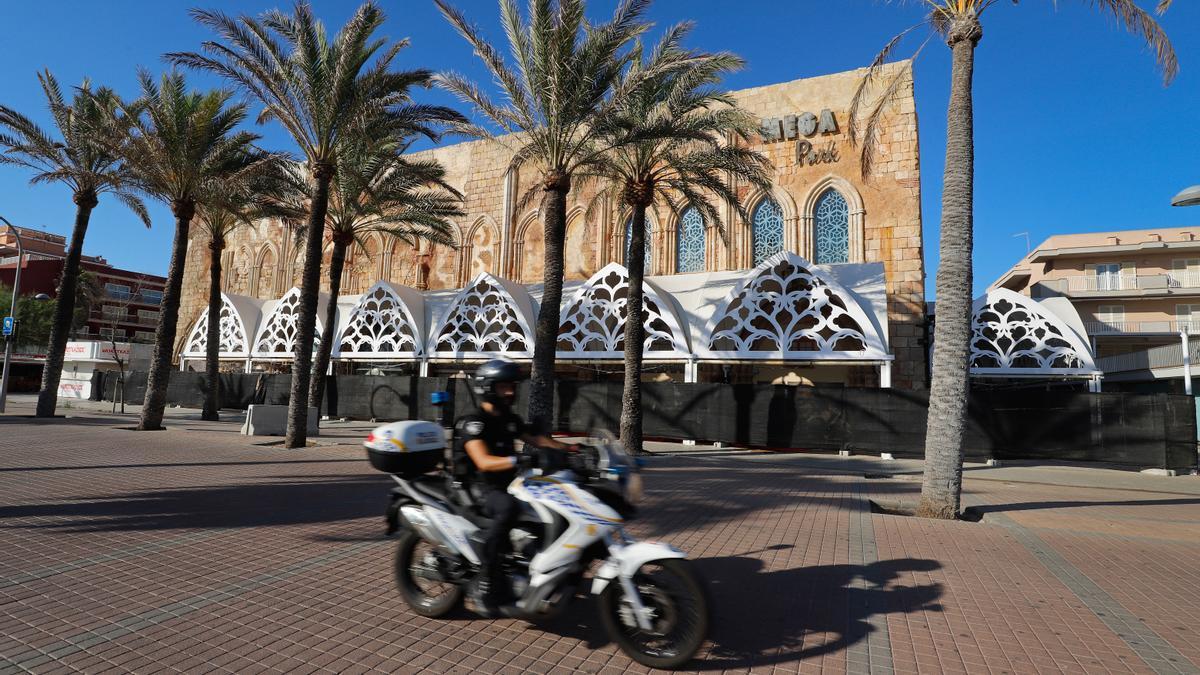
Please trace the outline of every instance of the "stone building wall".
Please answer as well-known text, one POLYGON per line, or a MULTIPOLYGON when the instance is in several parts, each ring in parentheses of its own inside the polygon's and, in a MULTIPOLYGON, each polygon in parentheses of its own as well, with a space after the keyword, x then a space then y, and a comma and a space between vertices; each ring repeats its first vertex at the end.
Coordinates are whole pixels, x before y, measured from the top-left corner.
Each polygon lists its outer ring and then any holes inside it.
MULTIPOLYGON (((923 344, 924 286, 917 123, 911 78, 907 79, 885 110, 870 176, 862 178, 859 150, 850 143, 848 109, 864 72, 860 70, 734 92, 741 104, 759 118, 780 120, 784 138, 752 140, 775 164, 774 191, 770 196, 782 209, 785 226, 784 247, 814 260, 814 211, 818 198, 831 187, 843 194, 850 211, 850 262, 881 262, 885 266, 894 387, 923 388, 926 350, 923 344), (821 131, 806 137, 803 118, 793 139, 791 117, 808 112, 821 119, 821 131), (830 111, 837 130, 831 129, 822 111, 830 111)), ((526 283, 542 282, 542 227, 536 195, 522 208, 522 198, 537 182, 535 166, 508 173, 510 152, 500 143, 476 140, 418 153, 436 159, 446 167, 450 183, 465 195, 465 217, 457 222, 459 249, 400 241, 389 235, 373 235, 364 249, 350 253, 343 281, 343 293, 361 293, 378 278, 418 288, 457 288, 482 271, 526 283)), ((227 292, 266 298, 279 297, 298 281, 302 260, 298 260, 296 238, 277 222, 263 222, 233 234, 226 254, 227 292)), ((569 195, 566 243, 566 279, 584 280, 609 261, 622 262, 626 216, 619 205, 596 199, 594 189, 576 189, 569 195)), ((740 221, 732 208, 723 208, 725 238, 714 223, 707 223, 705 266, 708 271, 752 268, 751 224, 740 221)), ((651 238, 648 274, 674 274, 677 214, 668 205, 659 205, 650 216, 651 238)), ((189 254, 180 335, 195 321, 205 304, 208 247, 194 239, 189 254)), ((738 191, 750 211, 764 198, 742 185, 738 191)))

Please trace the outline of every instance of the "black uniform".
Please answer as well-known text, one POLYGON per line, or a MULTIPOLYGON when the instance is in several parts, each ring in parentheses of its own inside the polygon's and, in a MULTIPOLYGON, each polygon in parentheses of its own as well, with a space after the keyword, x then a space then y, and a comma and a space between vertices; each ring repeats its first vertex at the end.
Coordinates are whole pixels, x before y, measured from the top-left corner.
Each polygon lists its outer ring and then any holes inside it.
POLYGON ((499 563, 508 542, 508 535, 519 513, 519 502, 506 492, 507 485, 516 477, 516 469, 493 472, 478 472, 465 449, 466 442, 480 439, 486 444, 491 455, 505 457, 516 455, 515 441, 527 430, 520 417, 511 412, 495 415, 481 411, 460 418, 456 423, 455 458, 468 466, 467 478, 480 488, 484 509, 491 522, 484 535, 482 566, 493 593, 506 586, 499 563))

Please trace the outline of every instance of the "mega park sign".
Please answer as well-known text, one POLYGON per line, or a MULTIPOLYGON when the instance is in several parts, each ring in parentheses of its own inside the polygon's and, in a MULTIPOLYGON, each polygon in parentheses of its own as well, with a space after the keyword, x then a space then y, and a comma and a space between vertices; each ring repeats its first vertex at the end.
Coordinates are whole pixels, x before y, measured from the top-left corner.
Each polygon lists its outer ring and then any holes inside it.
POLYGON ((775 118, 765 118, 761 120, 760 133, 765 142, 795 141, 796 163, 801 166, 835 163, 840 161, 840 154, 834 141, 830 141, 818 148, 811 139, 838 133, 839 127, 834 113, 828 109, 824 109, 818 114, 807 112, 775 118))

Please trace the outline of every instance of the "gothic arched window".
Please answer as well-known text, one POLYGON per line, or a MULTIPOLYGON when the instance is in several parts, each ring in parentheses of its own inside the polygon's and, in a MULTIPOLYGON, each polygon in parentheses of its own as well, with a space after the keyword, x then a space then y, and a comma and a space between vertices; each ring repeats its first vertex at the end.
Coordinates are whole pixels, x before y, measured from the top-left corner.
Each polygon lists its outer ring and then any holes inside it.
POLYGON ((704 219, 700 212, 694 207, 688 207, 682 214, 679 220, 677 228, 677 239, 676 272, 681 273, 699 272, 705 269, 705 224, 704 219))
POLYGON ((753 265, 757 265, 783 249, 784 239, 784 221, 782 208, 772 199, 764 198, 757 206, 752 214, 751 233, 753 257, 753 265))
POLYGON ((829 188, 817 199, 814 210, 815 250, 814 263, 820 264, 849 262, 849 208, 845 198, 837 189, 829 188))

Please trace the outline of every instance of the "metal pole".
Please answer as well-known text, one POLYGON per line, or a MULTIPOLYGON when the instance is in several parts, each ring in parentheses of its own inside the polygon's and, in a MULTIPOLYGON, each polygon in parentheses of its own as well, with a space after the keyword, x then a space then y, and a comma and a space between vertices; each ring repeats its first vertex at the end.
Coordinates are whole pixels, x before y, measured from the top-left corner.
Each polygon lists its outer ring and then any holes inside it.
MULTIPOLYGON (((23 260, 23 246, 17 228, 0 215, 0 220, 12 231, 17 243, 18 257, 14 277, 14 282, 10 307, 10 314, 14 319, 14 329, 16 321, 15 306, 19 293, 20 282, 23 260)), ((6 343, 3 364, 2 376, 0 374, 0 414, 5 412, 10 366, 13 347, 14 335, 6 336, 6 343)))
POLYGON ((1192 387, 1191 369, 1188 334, 1187 330, 1180 330, 1179 333, 1181 338, 1183 355, 1183 373, 1185 394, 1191 396, 1193 392, 1192 387))

